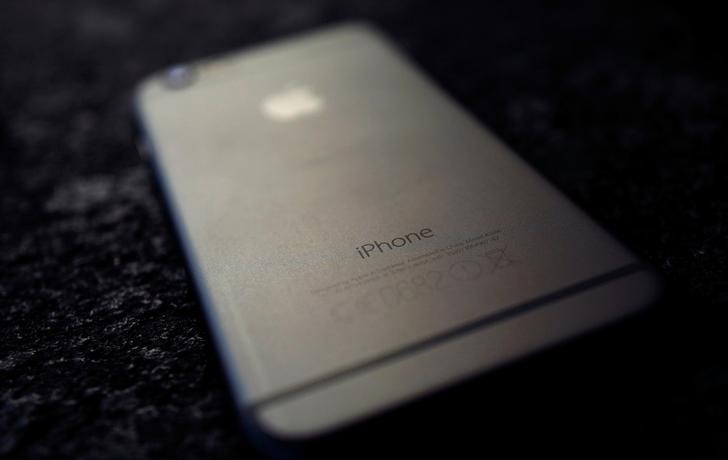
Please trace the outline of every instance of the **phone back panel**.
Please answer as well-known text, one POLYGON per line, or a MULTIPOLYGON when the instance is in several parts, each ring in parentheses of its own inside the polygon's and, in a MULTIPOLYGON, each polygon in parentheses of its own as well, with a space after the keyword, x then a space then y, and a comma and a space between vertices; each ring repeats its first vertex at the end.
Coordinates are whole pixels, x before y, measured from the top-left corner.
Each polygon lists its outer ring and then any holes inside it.
POLYGON ((140 86, 136 104, 151 147, 151 154, 191 269, 239 403, 257 413, 269 430, 292 437, 324 432, 608 322, 646 306, 656 293, 654 279, 625 249, 426 78, 376 33, 361 25, 349 25, 194 64, 194 82, 182 88, 170 88, 163 77, 153 77, 140 86))

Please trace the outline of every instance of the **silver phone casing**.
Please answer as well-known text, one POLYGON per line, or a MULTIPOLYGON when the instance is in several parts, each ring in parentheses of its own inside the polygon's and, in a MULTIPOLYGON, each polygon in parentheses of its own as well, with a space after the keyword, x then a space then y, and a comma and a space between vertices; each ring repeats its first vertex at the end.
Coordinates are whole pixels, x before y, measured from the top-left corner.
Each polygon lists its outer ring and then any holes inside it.
POLYGON ((150 146, 150 154, 239 407, 267 433, 283 438, 303 439, 325 433, 643 309, 655 299, 658 289, 655 276, 630 253, 420 73, 376 32, 360 24, 336 27, 194 64, 195 79, 187 88, 169 88, 163 76, 153 76, 138 86, 136 107, 150 146))

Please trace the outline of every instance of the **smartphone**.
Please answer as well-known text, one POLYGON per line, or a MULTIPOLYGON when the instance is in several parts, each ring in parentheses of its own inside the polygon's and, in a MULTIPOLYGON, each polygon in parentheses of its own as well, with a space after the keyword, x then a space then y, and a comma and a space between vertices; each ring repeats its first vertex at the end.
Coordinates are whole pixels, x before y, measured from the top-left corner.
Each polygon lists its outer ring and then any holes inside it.
POLYGON ((278 440, 304 440, 320 436, 449 386, 641 310, 655 300, 660 288, 654 273, 433 83, 375 29, 359 23, 335 26, 258 47, 175 67, 144 80, 136 90, 135 105, 148 155, 166 201, 237 406, 249 426, 278 440))

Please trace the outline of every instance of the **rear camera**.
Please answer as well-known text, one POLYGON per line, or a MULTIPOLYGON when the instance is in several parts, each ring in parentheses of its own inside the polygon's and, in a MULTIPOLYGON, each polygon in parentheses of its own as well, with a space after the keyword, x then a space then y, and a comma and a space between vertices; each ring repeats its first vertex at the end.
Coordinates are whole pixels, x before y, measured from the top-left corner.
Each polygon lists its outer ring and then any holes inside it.
POLYGON ((185 88, 191 85, 194 81, 194 71, 190 66, 180 65, 171 68, 167 70, 164 79, 164 83, 168 88, 176 90, 185 88))

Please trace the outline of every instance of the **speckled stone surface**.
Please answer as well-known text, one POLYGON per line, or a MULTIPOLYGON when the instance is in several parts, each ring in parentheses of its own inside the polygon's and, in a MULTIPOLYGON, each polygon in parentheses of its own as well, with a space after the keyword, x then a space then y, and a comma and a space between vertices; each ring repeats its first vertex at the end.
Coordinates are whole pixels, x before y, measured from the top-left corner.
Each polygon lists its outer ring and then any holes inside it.
POLYGON ((170 64, 260 42, 342 19, 368 19, 380 27, 449 92, 549 178, 661 272, 669 289, 665 300, 643 318, 471 384, 452 396, 383 421, 376 430, 339 441, 340 454, 418 450, 446 452, 463 445, 483 456, 495 453, 577 454, 585 459, 606 451, 622 456, 673 454, 688 458, 728 458, 728 293, 728 206, 726 184, 728 156, 728 66, 723 22, 717 11, 669 2, 491 2, 476 6, 458 2, 224 1, 36 1, 4 0, 0 5, 0 458, 249 458, 257 455, 237 426, 205 327, 148 169, 136 156, 128 102, 134 84, 146 74, 170 64), (427 427, 409 434, 415 419, 427 427))

